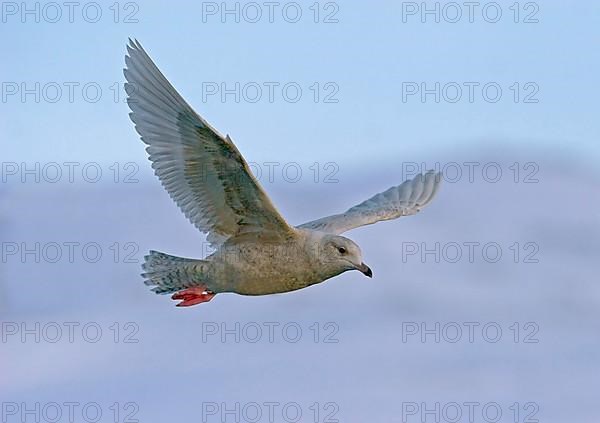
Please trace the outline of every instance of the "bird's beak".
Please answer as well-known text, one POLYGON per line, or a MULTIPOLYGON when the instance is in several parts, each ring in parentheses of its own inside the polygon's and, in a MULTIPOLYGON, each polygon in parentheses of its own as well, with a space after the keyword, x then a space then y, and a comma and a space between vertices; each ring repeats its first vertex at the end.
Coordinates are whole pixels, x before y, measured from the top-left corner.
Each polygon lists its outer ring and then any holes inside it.
POLYGON ((373 274, 371 269, 363 262, 358 267, 357 265, 357 270, 358 270, 368 277, 372 278, 373 274))

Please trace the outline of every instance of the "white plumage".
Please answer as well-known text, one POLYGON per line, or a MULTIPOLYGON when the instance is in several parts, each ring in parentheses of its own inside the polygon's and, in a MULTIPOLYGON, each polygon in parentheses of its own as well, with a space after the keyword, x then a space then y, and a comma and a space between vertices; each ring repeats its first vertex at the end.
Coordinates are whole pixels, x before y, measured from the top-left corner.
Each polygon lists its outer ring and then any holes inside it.
POLYGON ((172 298, 183 300, 179 305, 186 306, 208 301, 219 292, 234 292, 247 295, 263 295, 296 290, 325 280, 348 270, 357 269, 371 277, 371 271, 362 261, 361 251, 355 243, 339 234, 358 227, 417 213, 434 198, 442 175, 430 171, 380 193, 343 213, 308 222, 295 228, 289 225, 273 205, 229 136, 223 136, 192 109, 162 74, 139 43, 131 40, 127 50, 125 74, 130 116, 144 143, 154 170, 164 187, 186 216, 198 229, 206 234, 216 252, 203 260, 185 259, 153 251, 146 258, 144 278, 156 293, 176 293, 172 298))

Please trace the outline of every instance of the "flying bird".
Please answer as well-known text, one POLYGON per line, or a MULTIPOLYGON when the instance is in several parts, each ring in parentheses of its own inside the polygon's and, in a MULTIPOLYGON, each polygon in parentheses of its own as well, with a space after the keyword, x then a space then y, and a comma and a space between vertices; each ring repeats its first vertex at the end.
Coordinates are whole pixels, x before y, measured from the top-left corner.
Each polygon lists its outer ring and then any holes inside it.
POLYGON ((203 259, 182 258, 154 251, 145 256, 142 276, 156 294, 172 294, 172 299, 181 301, 176 306, 184 307, 210 301, 216 294, 229 292, 245 295, 266 295, 293 291, 319 283, 350 270, 357 270, 369 277, 373 275, 371 269, 363 262, 361 250, 356 243, 340 234, 358 227, 417 213, 431 201, 439 188, 441 174, 430 171, 380 193, 340 214, 332 215, 294 227, 282 217, 250 170, 247 163, 228 135, 223 136, 189 106, 154 63, 138 41, 130 39, 127 48, 125 75, 130 117, 146 148, 155 173, 170 196, 196 228, 207 235, 207 240, 216 251, 203 259))

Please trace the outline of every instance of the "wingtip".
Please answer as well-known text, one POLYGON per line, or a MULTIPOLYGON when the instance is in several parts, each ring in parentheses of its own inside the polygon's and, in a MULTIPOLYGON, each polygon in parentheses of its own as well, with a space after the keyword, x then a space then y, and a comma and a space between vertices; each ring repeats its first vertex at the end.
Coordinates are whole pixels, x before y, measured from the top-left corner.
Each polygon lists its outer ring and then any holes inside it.
POLYGON ((135 51, 144 51, 144 50, 141 44, 137 38, 133 37, 134 38, 130 37, 128 38, 128 42, 126 45, 128 52, 135 51))
POLYGON ((433 169, 428 169, 430 170, 426 171, 424 175, 426 179, 427 178, 433 176, 435 179, 436 183, 440 183, 443 178, 443 173, 440 169, 440 171, 436 171, 433 169))

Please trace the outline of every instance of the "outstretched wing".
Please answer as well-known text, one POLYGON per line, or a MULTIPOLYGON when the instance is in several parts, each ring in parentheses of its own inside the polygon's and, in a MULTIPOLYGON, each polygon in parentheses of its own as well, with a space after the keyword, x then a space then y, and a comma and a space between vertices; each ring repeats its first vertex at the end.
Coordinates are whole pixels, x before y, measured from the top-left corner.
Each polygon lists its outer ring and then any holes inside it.
POLYGON ((441 179, 441 174, 430 171, 424 174, 420 174, 411 180, 404 181, 401 185, 390 188, 351 208, 344 213, 326 217, 300 225, 299 228, 303 228, 338 234, 358 227, 375 223, 381 221, 394 219, 404 216, 416 214, 432 200, 438 190, 441 179))
POLYGON ((146 149, 153 168, 160 181, 188 219, 202 232, 208 233, 208 239, 214 247, 220 246, 229 237, 248 232, 269 231, 283 235, 293 231, 276 209, 251 172, 246 162, 229 137, 223 137, 189 106, 159 70, 139 43, 130 40, 124 73, 127 82, 125 88, 128 95, 127 102, 131 110, 130 116, 143 142, 149 145, 146 149))

